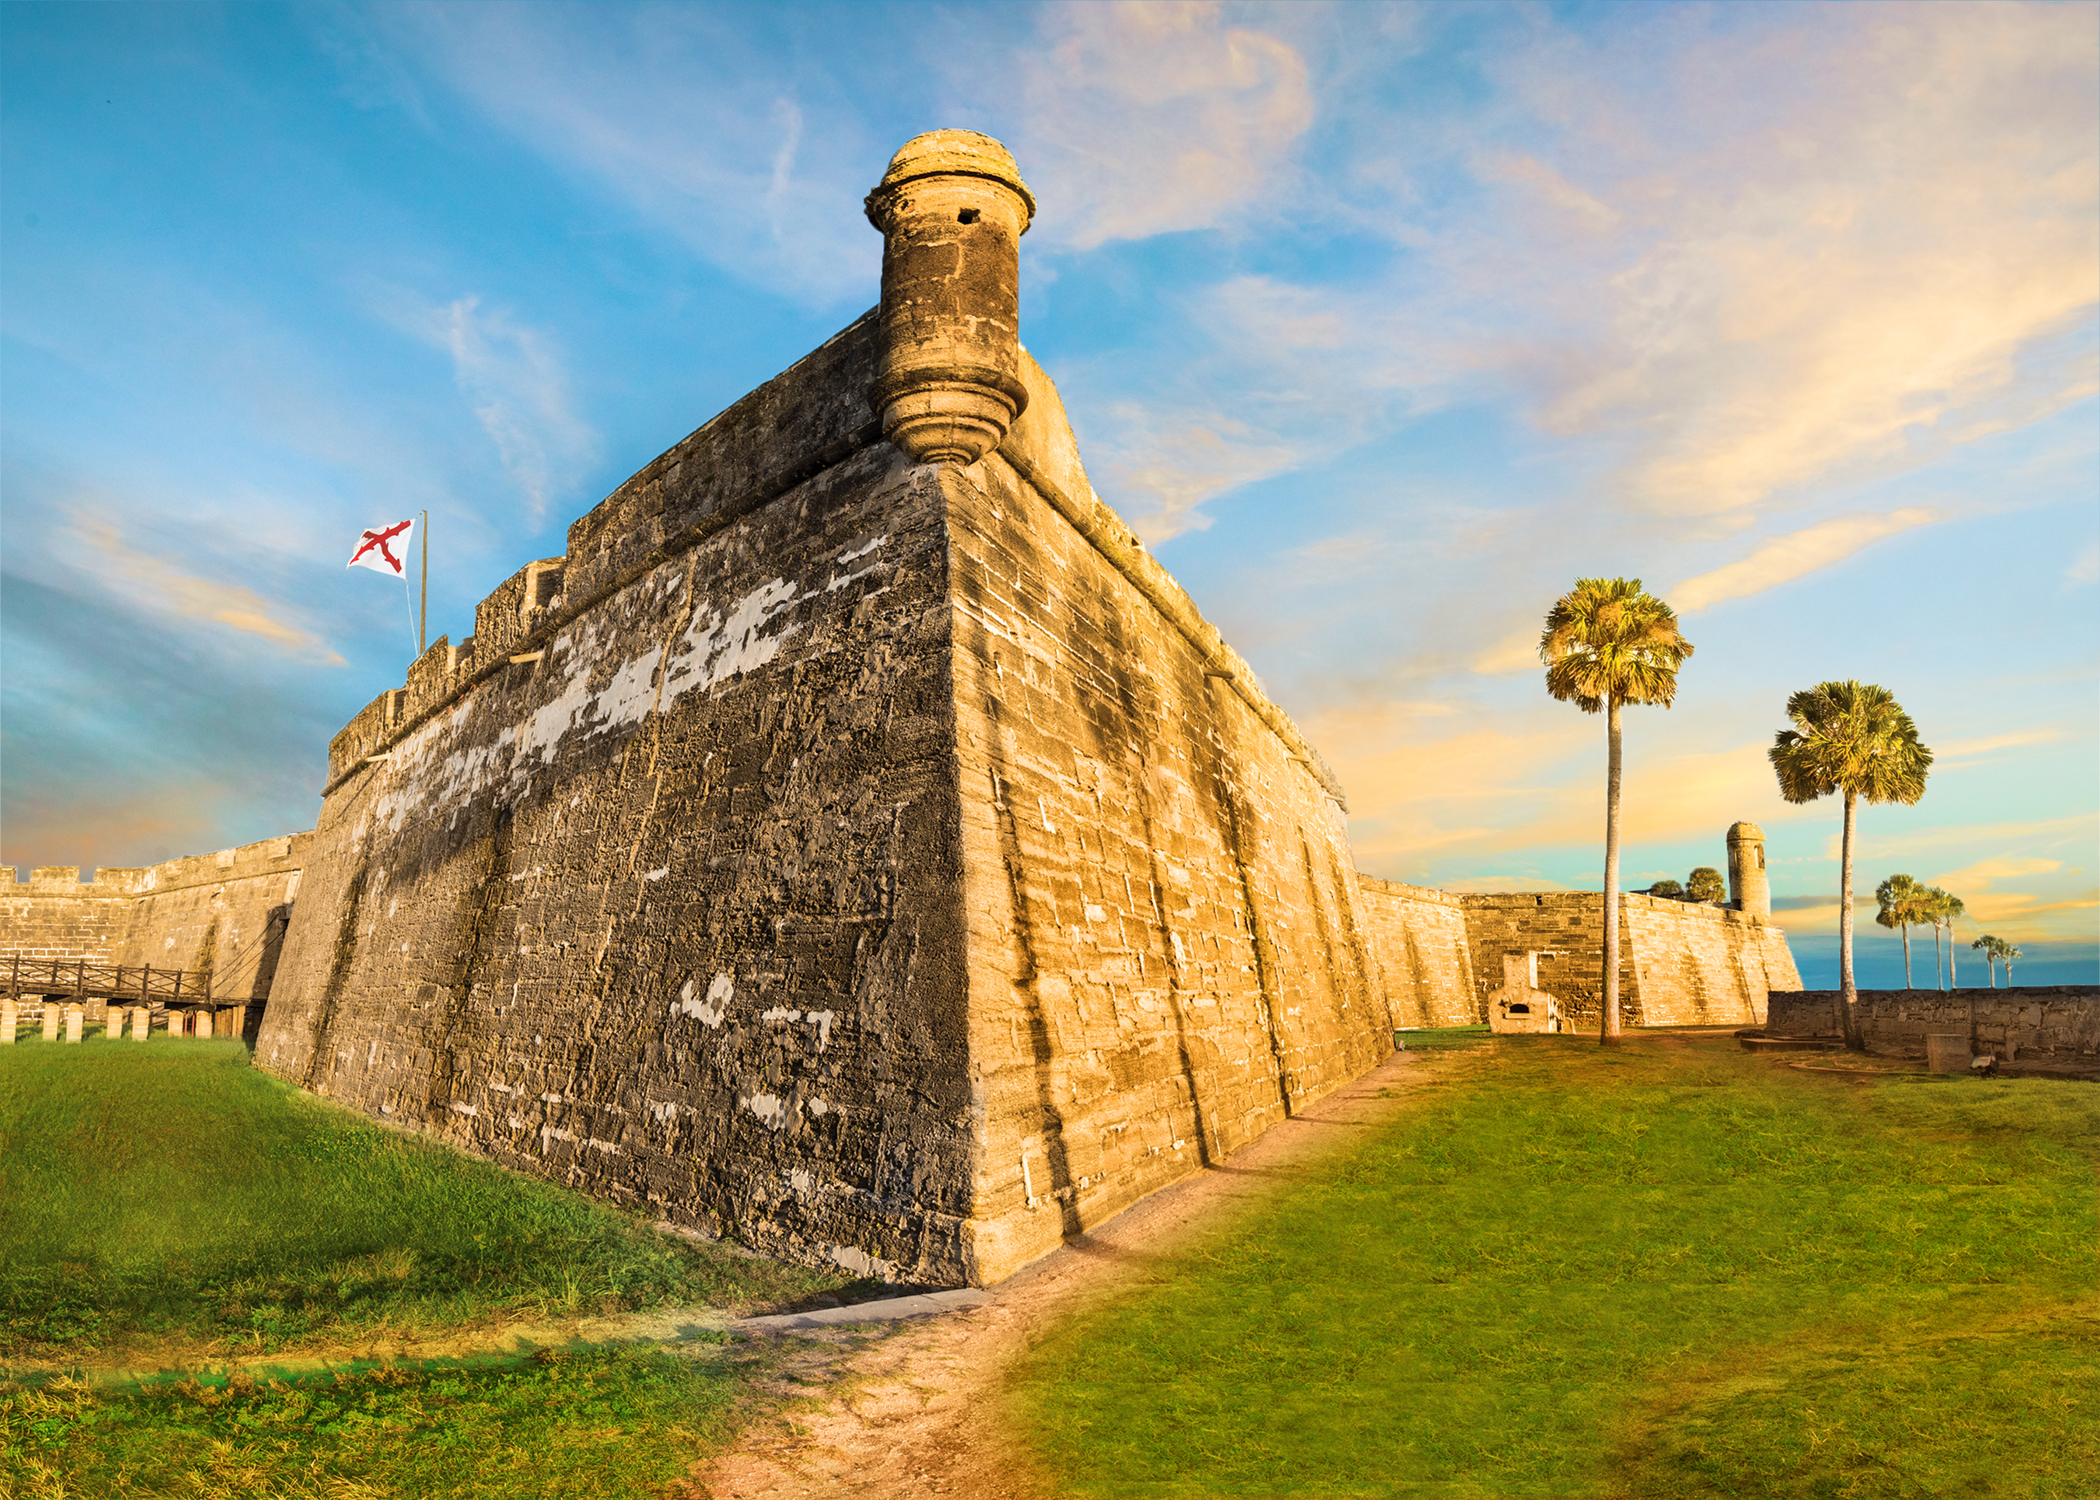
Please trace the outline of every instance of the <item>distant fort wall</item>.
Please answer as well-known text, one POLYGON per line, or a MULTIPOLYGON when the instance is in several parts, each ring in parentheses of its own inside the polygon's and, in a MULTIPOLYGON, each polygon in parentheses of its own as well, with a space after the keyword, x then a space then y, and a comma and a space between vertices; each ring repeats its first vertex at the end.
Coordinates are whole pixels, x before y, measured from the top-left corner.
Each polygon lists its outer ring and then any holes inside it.
POLYGON ((295 834, 200 856, 185 857, 145 867, 99 868, 90 882, 80 882, 78 867, 37 867, 28 882, 17 882, 14 869, 0 866, 0 954, 211 972, 213 998, 227 1003, 267 999, 299 886, 310 834, 295 834))
POLYGON ((1396 1027, 1429 1028, 1476 1025, 1484 1018, 1485 993, 1476 982, 1472 941, 1469 935, 1464 898, 1452 893, 1359 875, 1359 881, 1375 953, 1396 1027))
MULTIPOLYGON (((1596 1017, 1602 964, 1603 896, 1598 892, 1449 893, 1363 878, 1372 931, 1398 1024, 1409 1027, 1477 1024, 1486 1018, 1488 996, 1504 981, 1504 956, 1535 956, 1538 989, 1554 997, 1562 1015, 1572 1020, 1596 1017)), ((1767 994, 1799 988, 1800 980, 1783 932, 1763 916, 1726 907, 1627 893, 1621 895, 1620 994, 1622 1021, 1628 1025, 1749 1025, 1764 1022, 1767 994)))

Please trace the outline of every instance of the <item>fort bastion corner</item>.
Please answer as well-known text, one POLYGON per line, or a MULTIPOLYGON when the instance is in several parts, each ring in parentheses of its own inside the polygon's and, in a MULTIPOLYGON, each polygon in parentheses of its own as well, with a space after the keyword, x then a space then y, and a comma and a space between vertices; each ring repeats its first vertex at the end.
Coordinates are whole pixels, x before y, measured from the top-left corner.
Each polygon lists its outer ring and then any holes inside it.
MULTIPOLYGON (((1018 340, 1018 245, 1036 205, 1006 149, 971 131, 934 131, 904 145, 866 202, 884 244, 881 305, 655 459, 570 527, 563 556, 531 561, 479 605, 471 637, 437 642, 332 740, 318 827, 294 840, 256 1061, 317 1094, 672 1221, 795 1258, 918 1282, 993 1282, 1174 1179, 1214 1163, 1387 1055, 1394 1028, 1481 1020, 1513 954, 1546 991, 1594 985, 1604 911, 1597 895, 1457 896, 1358 876, 1348 850, 1343 790, 1318 753, 1090 484, 1055 387, 1018 340)), ((1626 897, 1623 988, 1634 1019, 1756 1022, 1770 988, 1799 988, 1763 882, 1762 835, 1729 831, 1734 910, 1626 897)), ((35 899, 136 908, 131 889, 92 894, 78 883, 35 899)), ((32 918, 3 907, 19 944, 32 918)))

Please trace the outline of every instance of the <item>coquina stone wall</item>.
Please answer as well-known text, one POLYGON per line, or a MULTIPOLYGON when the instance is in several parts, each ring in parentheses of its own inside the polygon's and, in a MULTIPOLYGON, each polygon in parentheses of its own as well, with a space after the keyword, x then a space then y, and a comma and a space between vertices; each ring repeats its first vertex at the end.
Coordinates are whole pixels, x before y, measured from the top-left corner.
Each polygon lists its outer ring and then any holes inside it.
MULTIPOLYGON (((2079 1057, 2100 1052, 2100 986, 2033 986, 2010 988, 1968 988, 1948 990, 1858 990, 1856 1014, 1867 1044, 1922 1049, 1930 1034, 1970 1034, 1973 1014, 1973 1040, 1984 1049, 2008 1057, 2079 1057)), ((1764 1031, 1771 1036, 1835 1037, 1841 1033, 1838 991, 1803 991, 1796 988, 1772 993, 1764 1031)))
POLYGON ((328 795, 257 1057, 281 1077, 517 1166, 798 1257, 922 1280, 994 1280, 1155 1187, 1216 1158, 1384 1055, 1389 1020, 1371 973, 1333 779, 1188 605, 1177 589, 1091 495, 1049 382, 1029 364, 1030 413, 999 453, 971 466, 909 464, 871 425, 877 325, 866 319, 646 468, 571 531, 566 558, 534 564, 483 606, 470 642, 442 643, 336 739, 328 795))
POLYGON ((1622 898, 1645 1025, 1755 1024, 1765 1018, 1768 995, 1775 989, 1798 989, 1801 981, 1783 931, 1762 918, 1723 906, 1629 894, 1622 898))
POLYGON ((27 884, 14 883, 12 869, 0 886, 0 954, 86 959, 96 963, 211 971, 213 999, 235 1002, 267 999, 299 884, 309 834, 298 834, 144 867, 98 868, 91 882, 80 882, 77 867, 39 867, 27 884))
POLYGON ((1092 492, 1051 382, 1024 354, 1020 369, 1029 404, 996 455, 956 473, 949 506, 955 619, 954 664, 971 997, 972 1076, 986 1116, 985 1150, 976 1190, 980 1255, 987 1264, 1019 1265, 1197 1166, 1216 1163, 1298 1108, 1361 1073, 1389 1051, 1392 1021, 1371 953, 1337 785, 1179 588, 1092 492))
POLYGON ((1473 1025, 1484 1020, 1484 995, 1500 977, 1499 963, 1486 990, 1477 985, 1463 897, 1456 894, 1359 875, 1359 886, 1375 953, 1396 1026, 1428 1028, 1473 1025))

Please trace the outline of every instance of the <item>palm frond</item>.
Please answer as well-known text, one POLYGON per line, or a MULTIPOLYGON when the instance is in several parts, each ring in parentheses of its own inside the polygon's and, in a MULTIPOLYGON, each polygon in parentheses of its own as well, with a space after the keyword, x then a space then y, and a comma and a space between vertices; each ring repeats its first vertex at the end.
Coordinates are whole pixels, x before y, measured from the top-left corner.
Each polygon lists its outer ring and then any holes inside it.
POLYGON ((1555 699, 1574 702, 1583 712, 1599 712, 1610 702, 1669 706, 1674 698, 1677 670, 1695 649, 1680 633, 1674 612, 1666 603, 1643 592, 1640 579, 1582 579, 1548 611, 1538 650, 1547 668, 1547 690, 1555 699))
POLYGON ((1933 752, 1920 743, 1915 724, 1884 687, 1847 681, 1823 683, 1789 697, 1785 711, 1796 727, 1779 732, 1769 753, 1783 797, 1790 802, 1805 802, 1842 790, 1870 803, 1914 804, 1922 797, 1933 752))

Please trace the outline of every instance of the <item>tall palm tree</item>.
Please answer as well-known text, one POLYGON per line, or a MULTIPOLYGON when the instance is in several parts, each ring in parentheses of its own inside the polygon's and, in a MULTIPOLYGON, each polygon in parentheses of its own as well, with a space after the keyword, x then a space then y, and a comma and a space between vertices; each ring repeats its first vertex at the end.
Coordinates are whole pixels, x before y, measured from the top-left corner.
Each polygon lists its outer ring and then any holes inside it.
POLYGON ((1619 899, 1618 880, 1622 768, 1621 707, 1627 704, 1658 704, 1667 708, 1674 698, 1677 670, 1695 649, 1679 632, 1676 616, 1670 606, 1643 591, 1640 580, 1584 578, 1548 612, 1540 645, 1548 693, 1558 701, 1573 701, 1583 712, 1607 714, 1608 754, 1603 930, 1601 1045, 1616 1045, 1620 1039, 1619 998, 1619 899))
POLYGON ((1876 897, 1879 908, 1876 919, 1877 925, 1901 930, 1904 959, 1906 989, 1913 988, 1911 954, 1908 938, 1908 926, 1922 922, 1923 916, 1920 906, 1925 888, 1909 874, 1897 874, 1887 878, 1876 888, 1876 897))
POLYGON ((1959 988, 1955 931, 1956 920, 1965 914, 1965 904, 1962 899, 1944 891, 1937 891, 1933 915, 1936 924, 1944 921, 1947 930, 1948 952, 1948 986, 1950 990, 1959 988))
POLYGON ((2006 971, 2006 986, 2009 990, 2012 986, 2013 962, 2022 955, 2022 951, 2016 944, 2001 940, 1998 949, 1998 955, 2005 965, 2006 971))
POLYGON ((1790 696, 1785 710, 1795 727, 1779 732, 1769 753, 1783 798, 1792 803, 1805 803, 1835 792, 1843 795, 1841 857, 1840 950, 1841 1020, 1848 1049, 1864 1051, 1856 1014, 1857 992, 1854 975, 1852 878, 1858 802, 1914 804, 1922 797, 1932 753, 1919 741, 1915 724, 1885 688, 1851 680, 1827 682, 1790 696))

